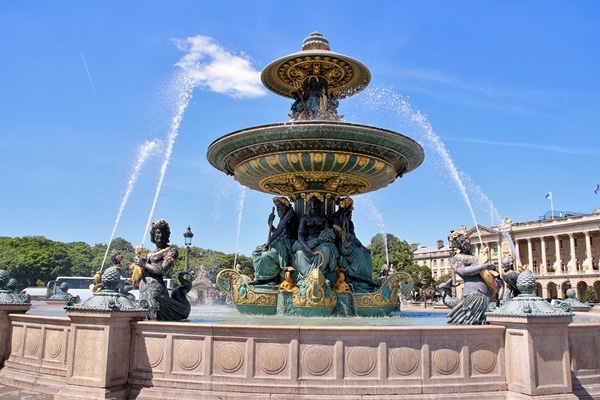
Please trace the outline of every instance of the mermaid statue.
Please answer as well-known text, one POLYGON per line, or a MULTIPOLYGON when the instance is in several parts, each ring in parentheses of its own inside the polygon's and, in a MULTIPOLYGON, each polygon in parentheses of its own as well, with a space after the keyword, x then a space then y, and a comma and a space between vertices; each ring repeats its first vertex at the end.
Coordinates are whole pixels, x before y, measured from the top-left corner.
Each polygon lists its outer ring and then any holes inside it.
POLYGON ((140 305, 148 309, 148 319, 163 321, 178 321, 187 319, 191 311, 191 306, 186 296, 192 286, 189 272, 185 271, 179 273, 178 278, 182 284, 173 290, 172 294, 170 294, 163 279, 173 268, 178 258, 178 249, 169 245, 170 235, 170 226, 164 219, 151 223, 150 234, 151 241, 156 245, 156 249, 148 252, 144 257, 136 257, 135 264, 143 269, 139 283, 139 293, 140 305))

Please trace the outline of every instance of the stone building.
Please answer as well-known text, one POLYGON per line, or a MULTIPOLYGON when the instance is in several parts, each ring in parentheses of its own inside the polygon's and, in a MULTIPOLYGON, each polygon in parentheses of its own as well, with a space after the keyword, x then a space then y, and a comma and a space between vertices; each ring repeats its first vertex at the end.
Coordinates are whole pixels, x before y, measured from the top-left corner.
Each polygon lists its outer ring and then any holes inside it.
POLYGON ((438 240, 435 246, 424 246, 417 243, 411 244, 414 262, 419 265, 426 266, 431 269, 433 278, 437 280, 441 276, 445 274, 450 274, 450 267, 449 260, 451 256, 451 248, 447 245, 444 244, 444 240, 438 240))
MULTIPOLYGON (((494 263, 500 266, 502 258, 511 254, 518 265, 527 265, 534 274, 537 282, 536 295, 545 298, 565 298, 567 289, 574 288, 577 298, 581 298, 589 287, 594 291, 595 301, 600 301, 600 208, 588 214, 557 212, 550 216, 542 217, 538 220, 518 223, 512 222, 509 218, 505 218, 501 225, 489 227, 479 225, 468 230, 469 235, 477 253, 482 247, 488 247, 494 263)), ((439 240, 436 246, 427 247, 413 244, 414 262, 431 268, 433 277, 437 279, 442 275, 452 273, 448 262, 451 255, 451 249, 439 240)))
POLYGON ((190 299, 200 304, 204 304, 209 305, 213 304, 214 298, 214 294, 216 290, 215 285, 211 282, 209 273, 204 265, 201 265, 198 269, 197 276, 192 283, 192 288, 189 292, 188 295, 190 299))

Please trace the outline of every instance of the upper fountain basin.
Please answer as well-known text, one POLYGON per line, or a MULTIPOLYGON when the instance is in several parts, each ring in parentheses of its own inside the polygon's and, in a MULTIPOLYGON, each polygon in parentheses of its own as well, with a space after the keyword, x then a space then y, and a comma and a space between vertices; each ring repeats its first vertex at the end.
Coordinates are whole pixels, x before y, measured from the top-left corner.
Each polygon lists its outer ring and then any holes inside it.
POLYGON ((344 196, 359 194, 377 190, 391 184, 397 177, 418 167, 424 160, 424 151, 417 142, 406 136, 389 130, 363 125, 342 122, 317 120, 313 121, 298 121, 257 126, 233 132, 214 141, 208 148, 207 157, 212 166, 230 175, 234 175, 236 180, 244 186, 267 193, 288 196, 313 190, 322 190, 344 196))

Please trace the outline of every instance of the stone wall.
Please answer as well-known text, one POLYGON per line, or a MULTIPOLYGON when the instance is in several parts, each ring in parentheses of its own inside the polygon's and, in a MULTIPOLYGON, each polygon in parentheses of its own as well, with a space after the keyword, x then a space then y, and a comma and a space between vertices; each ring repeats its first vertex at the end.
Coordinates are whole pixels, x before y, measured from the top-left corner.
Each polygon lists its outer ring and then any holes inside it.
MULTIPOLYGON (((505 351, 507 331, 503 326, 392 327, 336 327, 230 326, 188 323, 166 323, 147 321, 133 321, 128 324, 131 331, 126 340, 109 340, 111 318, 89 319, 78 327, 69 317, 48 317, 11 313, 11 351, 0 373, 0 382, 5 385, 51 394, 62 399, 90 398, 133 399, 273 399, 314 399, 317 395, 333 399, 367 398, 462 399, 514 399, 533 398, 509 390, 511 383, 505 351), (89 361, 74 367, 70 356, 86 357, 84 350, 75 348, 73 331, 82 328, 107 332, 105 341, 100 333, 94 338, 101 343, 78 343, 93 350, 87 357, 122 363, 122 358, 98 354, 107 345, 106 354, 126 353, 130 368, 115 368, 109 379, 92 379, 89 385, 73 378, 85 376, 83 369, 97 364, 89 361)), ((544 399, 600 398, 600 324, 568 324, 568 337, 573 394, 544 395, 544 399)), ((537 372, 544 374, 544 360, 537 359, 537 372)))

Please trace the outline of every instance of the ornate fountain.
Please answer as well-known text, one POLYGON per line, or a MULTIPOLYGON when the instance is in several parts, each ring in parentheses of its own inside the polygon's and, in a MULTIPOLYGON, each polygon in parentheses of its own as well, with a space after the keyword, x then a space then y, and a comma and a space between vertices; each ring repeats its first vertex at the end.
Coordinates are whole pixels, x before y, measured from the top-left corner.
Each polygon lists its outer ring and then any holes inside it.
MULTIPOLYGON (((214 141, 208 148, 207 158, 214 167, 236 179, 239 183, 249 188, 288 199, 300 221, 311 212, 311 199, 317 203, 317 213, 330 220, 329 227, 335 225, 335 213, 344 207, 339 204, 352 204, 350 197, 378 190, 385 187, 420 165, 424 158, 423 148, 415 141, 399 133, 371 126, 342 122, 343 115, 338 114, 339 100, 355 95, 370 83, 370 73, 366 66, 354 59, 331 51, 328 40, 317 32, 313 32, 303 42, 301 51, 278 59, 266 66, 261 75, 262 82, 272 92, 293 100, 288 121, 243 129, 226 135, 214 141)), ((231 291, 234 302, 241 312, 267 314, 275 314, 279 300, 279 312, 286 314, 315 315, 345 314, 341 301, 356 305, 350 313, 361 315, 385 315, 396 306, 398 285, 403 281, 405 290, 411 284, 407 275, 401 273, 391 276, 380 285, 374 286, 364 278, 352 280, 352 272, 348 268, 325 271, 326 256, 314 250, 308 256, 312 263, 310 270, 300 271, 293 259, 300 249, 290 250, 292 276, 286 279, 286 264, 281 264, 281 274, 275 282, 283 281, 279 287, 264 285, 233 270, 222 271, 217 283, 223 291, 231 291), (346 277, 350 282, 349 290, 344 283, 346 277)), ((360 269, 371 268, 369 254, 360 269)))
MULTIPOLYGON (((557 399, 600 398, 599 325, 594 319, 576 323, 571 312, 550 310, 544 300, 531 295, 535 283, 530 275, 519 275, 516 286, 521 294, 487 315, 489 325, 457 326, 379 325, 383 319, 359 318, 321 319, 281 318, 251 318, 256 324, 221 323, 211 319, 183 324, 147 319, 148 310, 131 303, 117 291, 120 273, 114 265, 101 276, 102 289, 89 303, 68 306, 65 318, 25 313, 31 306, 29 299, 15 294, 6 271, 0 271, 0 383, 8 387, 44 393, 50 398, 155 399, 165 400, 243 398, 346 399, 350 398, 423 399, 557 399), (274 320, 286 320, 279 326, 274 320)), ((385 187, 399 176, 417 167, 423 161, 422 147, 400 134, 372 127, 343 123, 337 111, 337 100, 361 91, 369 82, 368 70, 356 61, 330 51, 327 41, 316 32, 306 39, 302 51, 269 64, 262 76, 266 86, 277 93, 295 99, 289 122, 247 129, 224 136, 213 143, 208 152, 209 162, 250 188, 279 196, 274 200, 282 221, 306 218, 307 211, 320 213, 335 226, 353 206, 350 197, 385 187)), ((261 276, 251 278, 231 269, 221 272, 218 285, 229 290, 240 312, 269 314, 320 315, 346 308, 360 315, 385 315, 396 300, 397 290, 411 285, 403 274, 395 274, 379 283, 377 290, 369 291, 373 282, 361 282, 343 250, 352 233, 341 223, 347 241, 334 239, 339 265, 334 272, 320 268, 325 252, 310 255, 315 266, 300 272, 296 251, 288 257, 282 281, 273 286, 261 276)), ((286 242, 279 239, 255 250, 256 260, 286 242)), ((359 267, 369 269, 365 254, 359 267)), ((278 234, 280 222, 270 236, 278 234)))

